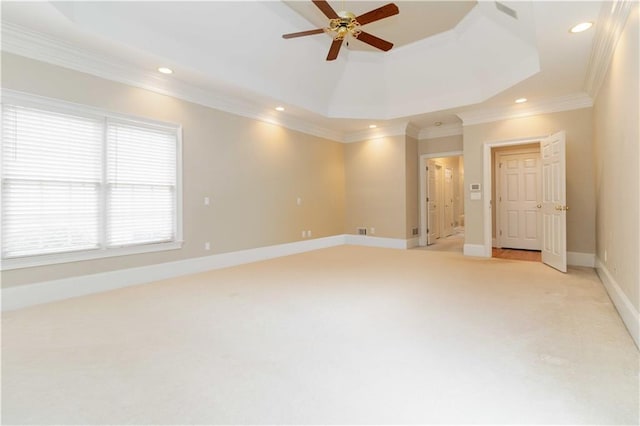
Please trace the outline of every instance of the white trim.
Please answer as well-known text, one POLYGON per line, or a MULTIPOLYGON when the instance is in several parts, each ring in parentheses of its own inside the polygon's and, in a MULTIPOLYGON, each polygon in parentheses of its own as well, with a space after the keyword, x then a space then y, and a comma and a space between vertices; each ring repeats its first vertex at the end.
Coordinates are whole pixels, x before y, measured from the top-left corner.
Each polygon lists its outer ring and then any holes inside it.
POLYGON ((592 268, 596 266, 596 258, 595 253, 570 252, 569 252, 567 252, 567 264, 573 266, 590 267, 592 268))
POLYGON ((44 255, 39 255, 17 258, 2 259, 0 270, 4 271, 18 269, 40 266, 82 261, 122 256, 126 256, 138 254, 181 249, 184 241, 171 241, 171 242, 130 246, 126 247, 96 249, 72 252, 59 253, 44 255))
POLYGON ((426 168, 425 160, 433 158, 463 156, 463 151, 450 151, 448 152, 425 154, 421 154, 419 157, 419 197, 418 201, 420 224, 420 234, 418 240, 418 246, 427 246, 427 214, 425 206, 427 194, 426 193, 426 173, 425 166, 426 168))
POLYGON ((170 278, 249 263, 331 247, 348 244, 372 247, 403 249, 414 248, 418 238, 400 239, 343 234, 332 236, 250 249, 158 264, 41 282, 2 289, 2 310, 13 310, 35 305, 67 299, 170 278))
POLYGON ((596 271, 602 282, 607 292, 618 312, 628 331, 638 348, 640 348, 640 315, 614 278, 601 260, 596 257, 596 271))
POLYGON ((419 139, 431 139, 452 136, 463 135, 463 128, 462 123, 452 123, 439 126, 432 126, 422 129, 419 134, 419 139))
POLYGON ((345 234, 345 244, 357 245, 371 247, 389 248, 398 249, 407 249, 409 246, 409 240, 381 237, 362 235, 345 234))
MULTIPOLYGON (((404 136, 408 134, 408 125, 405 123, 400 125, 392 126, 380 127, 372 129, 367 129, 360 131, 345 133, 340 140, 342 143, 353 143, 385 137, 398 136, 404 136)), ((412 135, 415 132, 411 131, 412 135)))
POLYGON ((288 115, 279 116, 276 123, 273 118, 264 115, 264 108, 248 102, 172 78, 168 78, 141 68, 113 57, 102 56, 41 33, 33 31, 12 23, 2 21, 2 50, 11 53, 107 79, 198 104, 244 117, 266 122, 308 134, 336 141, 342 141, 343 133, 327 127, 323 127, 309 121, 288 115))
POLYGON ((489 253, 490 258, 492 247, 492 222, 491 177, 492 171, 491 152, 492 148, 510 146, 520 145, 539 142, 546 136, 540 136, 538 137, 533 137, 509 140, 485 142, 483 146, 483 186, 482 193, 483 199, 482 201, 484 206, 483 211, 484 219, 483 223, 484 242, 485 252, 489 253))
POLYGON ((176 144, 175 221, 173 225, 175 234, 175 239, 171 241, 110 248, 105 245, 105 228, 104 217, 106 205, 104 191, 102 191, 100 203, 100 247, 94 249, 20 257, 14 258, 0 259, 0 270, 8 270, 96 259, 180 249, 183 245, 182 202, 182 125, 177 123, 165 122, 134 115, 120 113, 87 105, 32 94, 4 88, 0 88, 0 105, 14 105, 85 117, 92 117, 103 121, 102 158, 102 186, 105 187, 106 179, 106 160, 107 140, 106 136, 107 124, 105 120, 121 123, 132 124, 144 128, 175 132, 176 144))
POLYGON ((617 44, 627 20, 632 7, 637 1, 629 0, 618 0, 614 2, 603 2, 596 26, 596 33, 593 40, 591 54, 587 70, 584 86, 586 92, 595 100, 606 75, 617 44))
POLYGON ((159 264, 55 280, 20 286, 6 288, 2 289, 2 310, 9 310, 81 296, 185 275, 289 255, 329 247, 343 245, 345 240, 343 235, 329 237, 251 249, 159 264))
POLYGON ((465 256, 482 257, 491 257, 491 249, 487 252, 484 245, 476 244, 467 244, 465 243, 463 247, 463 253, 465 256))
POLYGON ((406 135, 412 137, 416 139, 419 139, 420 134, 421 130, 419 127, 409 122, 406 126, 406 135))
POLYGON ((406 248, 409 249, 414 248, 419 246, 419 237, 412 237, 414 238, 407 239, 406 242, 406 248))
POLYGON ((479 124, 543 114, 593 107, 593 101, 591 97, 585 93, 577 93, 554 98, 544 99, 537 101, 531 101, 526 104, 497 107, 492 107, 469 111, 460 112, 456 114, 463 122, 464 126, 479 124))

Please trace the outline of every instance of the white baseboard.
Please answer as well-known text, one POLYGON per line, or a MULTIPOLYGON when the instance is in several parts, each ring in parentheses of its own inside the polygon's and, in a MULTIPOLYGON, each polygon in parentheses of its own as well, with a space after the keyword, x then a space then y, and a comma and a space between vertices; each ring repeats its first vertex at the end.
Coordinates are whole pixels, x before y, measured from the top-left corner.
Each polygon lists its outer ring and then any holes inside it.
POLYGON ((600 259, 596 258, 595 266, 598 274, 605 287, 619 314, 637 347, 640 348, 640 315, 629 299, 624 293, 617 282, 600 259))
POLYGON ((567 265, 577 266, 594 267, 596 266, 595 253, 568 252, 567 253, 567 265))
POLYGON ((406 248, 409 249, 416 247, 418 247, 420 242, 420 238, 418 237, 413 237, 415 238, 407 239, 406 242, 406 248))
POLYGON ((196 273, 280 257, 319 249, 347 244, 384 248, 403 249, 415 247, 418 243, 418 238, 407 239, 409 240, 345 234, 238 251, 158 264, 48 281, 2 289, 2 310, 6 311, 121 288, 196 273))
POLYGON ((7 288, 2 289, 2 311, 12 310, 34 305, 45 303, 151 282, 199 272, 227 267, 330 247, 345 245, 345 235, 337 235, 329 237, 313 239, 296 242, 220 254, 152 265, 55 280, 7 288))
POLYGON ((348 244, 372 247, 400 249, 407 249, 409 246, 408 240, 382 237, 378 237, 365 235, 359 235, 345 234, 345 243, 348 244))
POLYGON ((491 257, 491 252, 487 253, 484 245, 480 244, 464 244, 463 249, 463 253, 465 256, 486 257, 491 257))

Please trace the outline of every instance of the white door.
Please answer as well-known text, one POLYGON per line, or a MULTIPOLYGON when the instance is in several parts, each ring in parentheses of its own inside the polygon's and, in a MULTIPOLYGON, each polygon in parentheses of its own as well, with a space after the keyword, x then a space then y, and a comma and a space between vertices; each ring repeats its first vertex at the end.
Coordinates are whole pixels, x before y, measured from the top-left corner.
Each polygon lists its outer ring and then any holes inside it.
POLYGON ((541 205, 542 215, 542 262, 563 272, 567 272, 566 233, 566 215, 568 208, 566 204, 566 161, 565 132, 561 131, 541 141, 542 167, 542 201, 541 205))
POLYGON ((498 203, 498 223, 497 236, 500 247, 531 250, 541 250, 541 244, 540 216, 537 206, 541 200, 540 157, 540 151, 536 152, 502 153, 498 155, 499 186, 498 203))
POLYGON ((454 196, 453 175, 453 169, 447 166, 444 170, 444 190, 443 203, 444 209, 443 232, 443 238, 453 234, 454 210, 453 200, 454 196))
POLYGON ((440 219, 437 200, 438 188, 437 190, 436 163, 429 160, 427 170, 427 245, 435 244, 435 240, 439 237, 439 221, 440 219))

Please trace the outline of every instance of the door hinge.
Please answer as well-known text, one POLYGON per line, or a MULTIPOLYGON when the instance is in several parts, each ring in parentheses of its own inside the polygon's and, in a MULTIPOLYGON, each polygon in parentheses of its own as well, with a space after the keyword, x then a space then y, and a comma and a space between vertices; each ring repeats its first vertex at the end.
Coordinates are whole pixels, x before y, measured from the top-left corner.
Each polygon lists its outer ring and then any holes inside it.
POLYGON ((426 201, 429 202, 429 197, 428 198, 427 196, 426 201))
POLYGON ((499 201, 501 202, 502 201, 502 197, 500 195, 499 197, 499 201))
POLYGON ((427 227, 426 233, 428 234, 429 233, 429 229, 427 227))
POLYGON ((502 163, 500 161, 499 166, 500 169, 502 167, 502 163))
POLYGON ((499 235, 502 236, 502 230, 500 230, 499 235))

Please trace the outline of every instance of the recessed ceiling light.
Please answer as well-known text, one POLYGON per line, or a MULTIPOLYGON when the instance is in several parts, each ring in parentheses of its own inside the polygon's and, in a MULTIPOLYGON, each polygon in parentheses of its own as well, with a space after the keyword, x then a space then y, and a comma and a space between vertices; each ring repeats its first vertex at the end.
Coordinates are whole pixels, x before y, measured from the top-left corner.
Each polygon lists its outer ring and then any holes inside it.
POLYGON ((527 102, 527 98, 519 98, 515 100, 515 103, 523 103, 527 102))
POLYGON ((156 70, 158 70, 158 72, 165 74, 172 74, 173 72, 173 70, 169 68, 165 67, 160 67, 156 70))
POLYGON ((438 121, 433 124, 438 127, 442 125, 443 123, 440 121, 438 121))
POLYGON ((281 106, 277 106, 276 108, 275 106, 275 110, 279 111, 281 112, 285 110, 285 108, 281 106))
POLYGON ((370 127, 368 128, 373 129, 377 127, 377 125, 373 124, 372 124, 368 126, 370 127))
POLYGON ((570 33, 579 33, 587 30, 593 26, 593 22, 585 22, 577 24, 570 29, 570 33))

